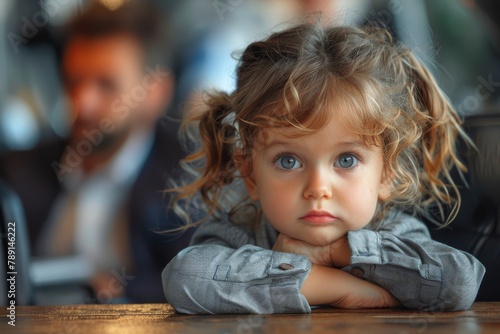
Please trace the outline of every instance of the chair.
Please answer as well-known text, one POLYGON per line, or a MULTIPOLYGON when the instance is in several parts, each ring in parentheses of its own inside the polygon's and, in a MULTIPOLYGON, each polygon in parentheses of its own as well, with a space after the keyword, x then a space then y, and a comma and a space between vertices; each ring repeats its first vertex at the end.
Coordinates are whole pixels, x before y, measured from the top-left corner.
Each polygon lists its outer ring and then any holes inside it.
POLYGON ((31 259, 27 228, 21 202, 13 190, 0 180, 0 288, 0 305, 9 305, 11 300, 15 300, 15 305, 50 304, 60 304, 67 300, 71 300, 76 295, 80 302, 93 301, 97 299, 85 282, 88 269, 75 258, 47 259, 31 259), (15 275, 15 298, 9 297, 10 284, 7 278, 15 275), (8 263, 9 249, 15 253, 15 257, 11 258, 13 263, 8 263), (14 243, 12 243, 13 235, 8 233, 15 233, 14 243), (14 265, 13 269, 8 265, 14 265), (13 271, 16 274, 8 274, 13 271))
POLYGON ((481 301, 500 301, 500 164, 500 113, 471 116, 465 120, 464 127, 476 145, 478 149, 468 148, 459 143, 459 150, 462 158, 469 170, 465 175, 465 182, 457 178, 457 182, 460 186, 462 198, 462 204, 457 217, 447 228, 436 230, 435 226, 429 225, 433 239, 470 253, 480 260, 486 268, 486 272, 476 300, 481 301), (464 184, 468 183, 468 187, 464 184))

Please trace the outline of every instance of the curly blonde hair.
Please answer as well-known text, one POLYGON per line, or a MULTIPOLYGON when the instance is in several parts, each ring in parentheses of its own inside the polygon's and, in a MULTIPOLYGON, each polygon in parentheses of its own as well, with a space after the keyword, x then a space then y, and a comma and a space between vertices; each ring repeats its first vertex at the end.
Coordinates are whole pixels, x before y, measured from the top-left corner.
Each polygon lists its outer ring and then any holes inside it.
MULTIPOLYGON (((208 217, 225 212, 235 212, 235 203, 227 207, 227 187, 240 177, 240 167, 251 160, 251 151, 255 146, 262 129, 280 127, 296 127, 302 135, 318 130, 327 123, 332 114, 360 136, 365 143, 382 146, 386 171, 393 181, 390 198, 379 204, 374 219, 379 219, 392 207, 423 214, 431 207, 438 207, 445 225, 456 216, 460 203, 460 194, 450 174, 453 167, 466 172, 465 166, 458 160, 455 144, 458 134, 469 141, 461 126, 461 120, 429 72, 406 47, 392 39, 390 34, 383 28, 326 27, 313 23, 306 23, 274 34, 264 40, 251 43, 242 54, 237 70, 237 87, 233 93, 215 92, 207 94, 206 109, 186 120, 186 127, 194 125, 200 144, 197 150, 184 159, 183 166, 197 177, 188 185, 169 190, 177 192, 174 205, 176 211, 187 216, 191 200, 199 195, 208 217), (446 220, 443 205, 452 207, 446 220)), ((256 205, 254 215, 245 214, 247 223, 255 223, 261 213, 256 205)), ((191 226, 201 223, 203 219, 186 225, 191 226)))

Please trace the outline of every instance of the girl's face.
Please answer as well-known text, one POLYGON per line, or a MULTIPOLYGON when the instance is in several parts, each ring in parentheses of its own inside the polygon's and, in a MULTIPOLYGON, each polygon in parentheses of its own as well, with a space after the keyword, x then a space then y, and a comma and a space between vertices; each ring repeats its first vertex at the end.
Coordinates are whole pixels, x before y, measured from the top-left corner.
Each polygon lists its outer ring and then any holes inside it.
POLYGON ((390 194, 390 184, 385 177, 382 148, 375 146, 366 146, 357 135, 332 118, 325 127, 313 134, 292 138, 296 130, 292 128, 277 128, 265 130, 265 140, 252 153, 252 173, 244 180, 250 196, 253 200, 259 200, 265 216, 278 231, 292 238, 298 239, 314 245, 327 245, 337 240, 351 230, 357 230, 366 226, 374 216, 378 200, 386 199, 390 194))

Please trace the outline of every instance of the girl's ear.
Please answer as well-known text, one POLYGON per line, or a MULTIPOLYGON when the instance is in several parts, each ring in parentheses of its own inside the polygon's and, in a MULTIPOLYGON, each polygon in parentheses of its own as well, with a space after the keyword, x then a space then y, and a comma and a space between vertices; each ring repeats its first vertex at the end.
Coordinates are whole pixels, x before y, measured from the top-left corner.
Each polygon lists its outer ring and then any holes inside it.
POLYGON ((382 202, 386 200, 391 196, 393 184, 393 174, 385 168, 384 169, 384 170, 381 177, 381 183, 379 189, 378 197, 379 201, 383 201, 382 202))
POLYGON ((258 197, 257 187, 254 174, 252 170, 251 163, 249 162, 245 162, 239 169, 249 196, 253 201, 257 201, 259 196, 258 197))

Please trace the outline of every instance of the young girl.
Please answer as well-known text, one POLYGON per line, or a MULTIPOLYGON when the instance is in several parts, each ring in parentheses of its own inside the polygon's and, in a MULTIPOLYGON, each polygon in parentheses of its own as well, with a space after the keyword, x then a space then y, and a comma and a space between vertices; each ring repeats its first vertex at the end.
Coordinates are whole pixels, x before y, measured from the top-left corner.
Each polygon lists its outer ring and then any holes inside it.
POLYGON ((191 169, 201 171, 194 183, 178 188, 177 209, 187 214, 200 197, 207 213, 206 219, 189 225, 199 225, 191 247, 180 252, 165 268, 162 277, 166 299, 177 311, 183 313, 309 313, 312 305, 329 305, 344 308, 404 306, 408 308, 437 311, 467 309, 474 300, 484 273, 484 267, 473 256, 432 240, 425 225, 412 215, 403 212, 423 213, 433 208, 453 207, 448 222, 456 213, 461 200, 449 172, 452 167, 464 168, 457 158, 455 146, 456 135, 467 136, 461 131, 459 118, 429 73, 407 48, 393 41, 386 31, 378 28, 322 27, 318 24, 302 24, 249 45, 242 55, 237 73, 237 88, 232 94, 218 93, 210 96, 207 109, 195 117, 202 143, 201 148, 186 159, 191 169))

